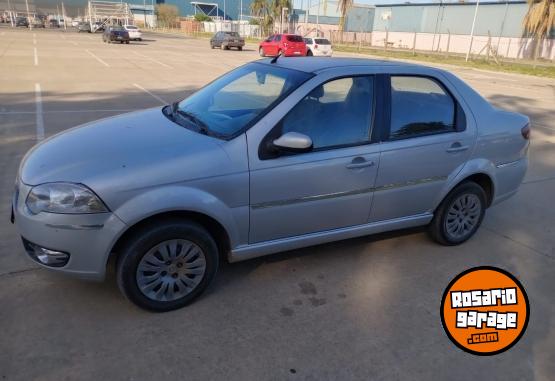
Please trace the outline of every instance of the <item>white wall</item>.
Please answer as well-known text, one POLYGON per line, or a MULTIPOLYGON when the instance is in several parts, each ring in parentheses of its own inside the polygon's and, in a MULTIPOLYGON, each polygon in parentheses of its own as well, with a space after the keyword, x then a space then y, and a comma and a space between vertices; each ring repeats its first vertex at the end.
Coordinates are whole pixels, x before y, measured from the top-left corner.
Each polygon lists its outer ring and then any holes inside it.
MULTIPOLYGON (((465 54, 468 50, 471 39, 469 35, 453 35, 444 34, 416 33, 416 50, 421 50, 447 52, 447 45, 449 40, 449 52, 465 54)), ((496 37, 492 35, 491 40, 491 46, 498 51, 499 56, 510 58, 531 58, 533 54, 533 43, 531 39, 525 38, 496 37)), ((398 48, 405 48, 412 49, 415 33, 405 32, 389 32, 387 37, 391 47, 398 48)), ((488 41, 488 36, 475 36, 473 40, 471 53, 485 55, 487 54, 486 46, 488 41)), ((546 59, 555 60, 555 41, 551 40, 546 40, 540 50, 541 57, 546 59)), ((376 46, 384 46, 384 42, 386 37, 386 32, 372 31, 371 45, 376 46)))

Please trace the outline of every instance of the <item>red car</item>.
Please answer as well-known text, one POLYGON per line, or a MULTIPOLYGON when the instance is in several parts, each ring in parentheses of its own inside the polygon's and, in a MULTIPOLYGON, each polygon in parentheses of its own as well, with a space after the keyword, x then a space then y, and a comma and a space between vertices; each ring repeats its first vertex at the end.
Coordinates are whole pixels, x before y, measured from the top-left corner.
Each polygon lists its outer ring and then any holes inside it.
POLYGON ((260 56, 276 56, 281 53, 285 56, 306 56, 307 49, 304 41, 302 37, 298 35, 288 34, 276 34, 271 36, 259 44, 259 52, 260 56))

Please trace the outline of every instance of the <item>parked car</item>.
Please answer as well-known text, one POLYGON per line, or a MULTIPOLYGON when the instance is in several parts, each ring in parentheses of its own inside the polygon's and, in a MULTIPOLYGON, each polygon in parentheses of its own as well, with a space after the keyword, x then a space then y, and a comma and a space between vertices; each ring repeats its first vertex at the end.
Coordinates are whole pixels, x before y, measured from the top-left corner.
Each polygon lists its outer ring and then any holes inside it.
POLYGON ((216 46, 222 49, 228 50, 233 47, 237 48, 238 50, 242 50, 245 44, 245 40, 236 32, 228 32, 220 31, 215 34, 210 40, 210 45, 213 50, 216 46))
POLYGON ((285 56, 305 56, 307 51, 305 42, 301 36, 290 34, 277 34, 270 36, 259 44, 259 53, 261 57, 270 56, 276 56, 281 54, 285 56))
POLYGON ((129 37, 131 40, 135 40, 142 41, 142 34, 140 30, 137 26, 131 25, 123 25, 124 29, 129 33, 129 37))
POLYGON ((74 27, 78 27, 78 26, 80 22, 77 20, 72 20, 71 22, 71 26, 74 27))
POLYGON ((29 27, 29 24, 27 18, 23 17, 18 17, 16 20, 16 27, 29 27))
POLYGON ((92 25, 92 33, 100 32, 104 32, 106 28, 105 24, 102 22, 94 22, 92 25))
POLYGON ((60 24, 57 19, 52 19, 50 20, 49 21, 49 27, 52 28, 60 28, 60 24))
POLYGON ((459 245, 473 236, 482 222, 487 208, 516 194, 527 169, 530 126, 527 116, 496 109, 455 75, 440 69, 402 63, 361 59, 315 57, 307 60, 284 58, 249 63, 226 74, 181 102, 100 120, 61 133, 32 148, 23 159, 17 175, 12 215, 29 257, 46 268, 90 279, 103 279, 109 257, 115 256, 118 285, 125 296, 143 308, 159 311, 178 309, 199 296, 213 280, 221 258, 234 262, 296 248, 397 229, 427 225, 432 239, 443 245, 459 245))
POLYGON ((78 33, 85 32, 91 33, 91 27, 89 22, 79 22, 77 28, 78 33))
POLYGON ((32 24, 33 28, 45 28, 45 24, 42 20, 38 19, 36 19, 32 24))
POLYGON ((324 38, 315 38, 309 37, 304 39, 305 43, 307 47, 307 56, 324 56, 331 57, 333 53, 332 46, 330 41, 324 38))
POLYGON ((122 26, 108 26, 103 33, 102 37, 103 41, 109 43, 113 42, 117 42, 129 44, 130 39, 129 34, 122 26))

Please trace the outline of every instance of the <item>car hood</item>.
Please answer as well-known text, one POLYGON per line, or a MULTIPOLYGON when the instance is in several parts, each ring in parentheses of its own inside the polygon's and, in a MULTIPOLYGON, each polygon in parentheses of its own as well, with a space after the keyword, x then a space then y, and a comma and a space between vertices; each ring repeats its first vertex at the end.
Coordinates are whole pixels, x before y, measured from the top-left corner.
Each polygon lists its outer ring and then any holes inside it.
POLYGON ((93 122, 65 131, 46 140, 29 151, 22 162, 19 173, 20 180, 29 185, 60 181, 86 184, 99 194, 106 189, 113 191, 123 191, 163 184, 168 184, 222 174, 231 169, 225 164, 230 162, 220 140, 184 128, 167 119, 159 108, 121 115, 93 122))

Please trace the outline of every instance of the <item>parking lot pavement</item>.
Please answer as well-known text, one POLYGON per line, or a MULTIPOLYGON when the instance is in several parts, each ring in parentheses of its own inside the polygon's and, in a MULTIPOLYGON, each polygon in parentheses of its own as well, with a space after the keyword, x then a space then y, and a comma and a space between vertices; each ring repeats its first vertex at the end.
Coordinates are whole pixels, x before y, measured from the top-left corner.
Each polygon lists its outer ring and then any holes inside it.
POLYGON ((421 230, 367 237, 304 249, 231 265, 224 264, 214 284, 202 298, 185 309, 163 314, 151 314, 135 308, 119 294, 112 273, 105 283, 89 283, 58 276, 38 268, 24 257, 22 246, 13 226, 8 222, 13 184, 19 160, 37 141, 84 122, 177 100, 221 74, 257 57, 256 49, 233 51, 210 50, 207 41, 157 34, 145 34, 145 40, 127 45, 103 45, 100 35, 52 30, 12 30, 0 27, 0 214, 0 368, 0 378, 10 380, 111 379, 192 379, 261 380, 434 379, 549 380, 555 373, 555 277, 555 209, 552 198, 555 193, 555 80, 463 69, 452 69, 495 105, 530 115, 533 121, 530 169, 518 195, 488 211, 483 227, 472 240, 462 246, 447 248, 432 243, 421 230), (440 299, 446 286, 456 274, 477 265, 493 265, 508 270, 520 279, 530 297, 531 311, 529 327, 521 341, 509 351, 493 357, 472 356, 454 347, 442 330, 439 314, 440 299))

